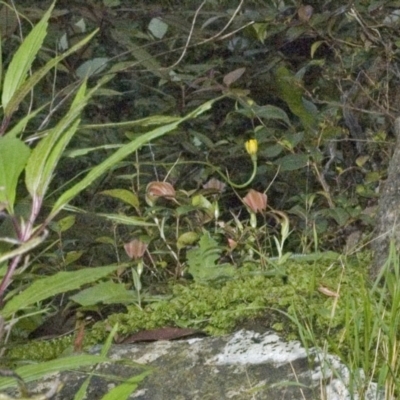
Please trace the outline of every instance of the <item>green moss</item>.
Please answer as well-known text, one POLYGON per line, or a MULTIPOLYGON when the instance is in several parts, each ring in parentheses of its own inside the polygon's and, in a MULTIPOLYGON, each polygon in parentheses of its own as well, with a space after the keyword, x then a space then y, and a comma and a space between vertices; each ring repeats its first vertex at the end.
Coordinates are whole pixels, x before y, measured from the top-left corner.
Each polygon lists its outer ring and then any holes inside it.
POLYGON ((297 326, 288 318, 275 310, 279 310, 293 317, 313 322, 317 334, 325 334, 329 329, 340 328, 344 321, 346 307, 345 300, 348 293, 358 299, 357 292, 361 290, 364 280, 365 260, 353 259, 346 260, 346 268, 341 261, 321 261, 310 263, 288 262, 285 266, 286 279, 281 276, 263 276, 263 272, 252 267, 241 269, 238 277, 221 284, 210 285, 176 283, 170 286, 171 296, 170 300, 149 304, 143 310, 131 305, 125 313, 112 315, 105 321, 96 323, 90 336, 94 342, 103 341, 107 334, 107 327, 119 323, 121 335, 128 335, 143 329, 151 329, 168 325, 197 328, 213 335, 217 335, 229 332, 242 320, 268 314, 273 315, 270 326, 276 325, 283 334, 292 337, 297 334, 297 326), (340 288, 341 295, 337 302, 317 290, 322 286, 334 291, 340 288), (331 313, 334 306, 336 311, 331 313))
POLYGON ((9 364, 13 364, 13 360, 18 360, 19 363, 25 361, 46 361, 54 359, 66 352, 68 348, 72 348, 72 336, 67 336, 47 341, 41 340, 31 341, 25 344, 16 346, 8 350, 7 355, 7 359, 9 360, 9 364))
MULTIPOLYGON (((285 275, 268 276, 257 267, 251 265, 240 269, 237 277, 224 283, 204 285, 196 283, 170 283, 170 296, 167 300, 151 303, 140 309, 136 306, 129 306, 127 312, 111 315, 105 321, 97 322, 87 334, 85 340, 86 346, 103 342, 107 336, 111 327, 118 323, 120 336, 126 336, 140 330, 169 326, 190 327, 200 329, 212 335, 219 335, 232 331, 241 321, 262 316, 269 324, 263 326, 277 330, 288 339, 298 338, 298 328, 294 320, 313 326, 315 336, 325 337, 327 331, 331 332, 333 341, 335 331, 338 338, 346 317, 346 303, 350 298, 355 302, 361 302, 366 290, 364 276, 368 259, 360 259, 356 258, 348 259, 344 262, 320 261, 312 263, 289 262, 285 264, 285 275), (328 297, 317 290, 321 285, 335 292, 340 287, 340 296, 336 302, 334 297, 328 297)), ((71 336, 56 340, 35 342, 10 350, 8 356, 15 359, 48 360, 56 357, 65 352, 72 342, 71 336)))

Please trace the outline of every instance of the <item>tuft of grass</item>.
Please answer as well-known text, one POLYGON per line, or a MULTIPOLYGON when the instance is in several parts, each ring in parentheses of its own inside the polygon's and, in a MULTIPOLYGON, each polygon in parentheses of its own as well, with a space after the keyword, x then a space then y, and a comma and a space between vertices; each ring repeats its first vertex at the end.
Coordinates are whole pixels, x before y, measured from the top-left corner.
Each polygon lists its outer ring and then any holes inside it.
POLYGON ((326 325, 324 334, 317 321, 313 320, 297 305, 294 313, 288 314, 291 320, 296 324, 301 341, 306 348, 314 347, 320 350, 322 354, 335 353, 346 367, 346 374, 336 370, 337 377, 341 379, 348 389, 351 396, 358 396, 358 398, 367 398, 367 393, 373 391, 378 399, 392 400, 398 398, 400 394, 400 337, 400 270, 399 257, 392 243, 388 259, 380 276, 372 287, 365 277, 360 276, 360 280, 355 283, 356 291, 347 290, 343 282, 338 286, 337 291, 342 307, 338 306, 332 309, 331 322, 326 325), (340 313, 341 326, 336 325, 340 313))

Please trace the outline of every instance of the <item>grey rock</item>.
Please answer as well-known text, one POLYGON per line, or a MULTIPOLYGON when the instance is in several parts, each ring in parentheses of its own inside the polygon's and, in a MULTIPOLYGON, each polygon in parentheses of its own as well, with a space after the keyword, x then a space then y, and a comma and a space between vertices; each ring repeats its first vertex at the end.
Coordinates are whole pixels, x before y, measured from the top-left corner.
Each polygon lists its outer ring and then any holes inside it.
MULTIPOLYGON (((116 385, 122 381, 142 372, 141 367, 124 364, 122 360, 129 360, 155 368, 153 372, 143 380, 129 398, 139 400, 222 400, 226 399, 239 400, 311 400, 318 399, 331 400, 384 399, 384 394, 377 391, 377 386, 371 382, 366 393, 361 396, 348 388, 349 374, 347 368, 341 365, 337 357, 324 354, 314 349, 307 351, 297 341, 283 342, 278 335, 272 332, 260 333, 244 330, 221 337, 198 338, 178 341, 164 341, 112 346, 109 356, 114 362, 98 365, 93 371, 86 398, 90 400, 99 399, 116 385), (111 376, 120 377, 120 381, 106 378, 111 376)), ((56 398, 60 400, 72 400, 81 385, 88 375, 81 372, 61 373, 61 377, 51 376, 45 382, 48 388, 58 377, 66 383, 56 398)), ((42 392, 46 390, 42 385, 42 392)))

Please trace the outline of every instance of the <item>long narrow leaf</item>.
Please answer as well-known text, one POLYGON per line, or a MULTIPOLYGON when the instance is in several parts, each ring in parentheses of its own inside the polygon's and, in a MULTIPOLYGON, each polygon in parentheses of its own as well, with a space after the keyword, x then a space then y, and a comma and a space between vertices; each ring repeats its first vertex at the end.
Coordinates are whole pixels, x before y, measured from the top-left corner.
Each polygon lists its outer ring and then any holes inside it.
POLYGON ((30 251, 35 248, 44 241, 46 235, 42 235, 44 236, 36 237, 24 243, 19 245, 15 250, 2 254, 0 252, 0 264, 6 261, 15 257, 26 253, 30 251))
POLYGON ((10 299, 6 304, 1 312, 2 318, 8 318, 14 313, 28 306, 36 303, 58 294, 77 289, 83 285, 96 281, 108 275, 122 266, 120 265, 114 265, 110 266, 93 268, 85 268, 77 271, 69 272, 59 272, 51 276, 35 280, 29 287, 19 294, 10 299))
POLYGON ((100 164, 92 169, 82 180, 61 195, 53 206, 49 219, 51 219, 69 202, 78 194, 109 169, 145 144, 170 132, 177 128, 179 124, 189 119, 194 118, 208 110, 212 107, 213 103, 219 100, 221 98, 216 98, 205 103, 184 117, 175 122, 157 128, 139 137, 118 150, 100 164))
POLYGON ((30 113, 20 119, 16 123, 8 132, 7 130, 6 136, 10 138, 15 138, 19 135, 24 131, 26 126, 31 119, 32 119, 48 105, 44 104, 37 109, 33 111, 29 112, 30 113))
POLYGON ((19 87, 23 84, 27 77, 28 72, 31 67, 33 62, 43 43, 45 37, 47 33, 48 21, 55 4, 55 2, 53 2, 49 9, 24 40, 14 55, 6 72, 4 82, 2 96, 2 105, 4 109, 6 109, 10 101, 19 87))
MULTIPOLYGON (((31 365, 26 365, 16 369, 15 372, 27 383, 40 379, 49 374, 63 371, 72 370, 105 362, 110 362, 110 359, 106 357, 93 355, 77 355, 75 356, 64 357, 58 359, 31 365)), ((16 386, 16 382, 14 378, 0 378, 0 390, 3 390, 7 388, 16 386)))
POLYGON ((45 75, 61 61, 82 47, 93 38, 93 36, 98 33, 98 29, 97 29, 61 55, 50 60, 42 68, 37 71, 21 85, 10 100, 5 108, 4 112, 5 116, 10 117, 19 106, 19 105, 25 97, 45 75))
POLYGON ((140 382, 148 376, 152 372, 148 371, 145 372, 130 378, 123 383, 117 386, 112 389, 104 396, 103 396, 101 400, 127 400, 130 395, 137 387, 140 382))
POLYGON ((29 159, 26 167, 25 178, 26 186, 32 197, 38 196, 43 197, 46 191, 58 162, 66 146, 75 133, 80 121, 77 119, 87 102, 88 98, 83 97, 86 89, 86 84, 83 84, 78 91, 74 101, 70 108, 64 117, 48 134, 44 139, 42 139, 33 151, 29 159))

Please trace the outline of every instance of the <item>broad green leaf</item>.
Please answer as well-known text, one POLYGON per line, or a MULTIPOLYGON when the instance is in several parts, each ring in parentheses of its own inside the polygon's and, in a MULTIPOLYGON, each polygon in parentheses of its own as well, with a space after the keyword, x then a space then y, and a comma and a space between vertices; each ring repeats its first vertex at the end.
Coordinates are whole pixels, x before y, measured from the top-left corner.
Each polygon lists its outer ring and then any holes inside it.
POLYGON ((4 137, 0 137, 0 203, 5 203, 7 211, 10 215, 14 215, 14 205, 16 194, 16 190, 20 175, 24 169, 30 154, 30 148, 20 140, 16 138, 6 136, 4 137))
POLYGON ((278 91, 280 96, 288 105, 291 111, 301 120, 303 127, 307 130, 311 130, 316 125, 317 119, 316 114, 313 114, 305 105, 303 101, 303 93, 304 91, 301 83, 288 68, 281 66, 276 71, 276 80, 278 91))
POLYGON ((5 75, 1 100, 3 108, 6 109, 10 101, 16 92, 26 80, 28 72, 30 69, 34 60, 42 45, 47 32, 48 21, 55 4, 55 0, 43 17, 23 41, 14 55, 7 69, 5 75))
POLYGON ((105 69, 109 60, 109 58, 101 57, 97 57, 99 58, 94 58, 85 62, 78 67, 75 72, 78 77, 82 79, 84 79, 101 72, 105 69))
POLYGON ((280 108, 276 106, 270 105, 263 106, 253 105, 252 106, 244 105, 244 108, 238 110, 238 113, 245 115, 249 117, 254 118, 254 116, 267 120, 272 119, 276 119, 284 121, 289 127, 291 125, 290 121, 285 111, 280 108))
POLYGON ((209 233, 205 231, 200 239, 198 247, 190 250, 187 253, 188 272, 192 275, 195 281, 200 283, 204 283, 233 276, 235 272, 235 268, 230 264, 227 263, 221 264, 216 263, 220 257, 222 250, 218 245, 218 243, 211 237, 209 233))
POLYGON ((290 154, 274 161, 274 165, 275 164, 280 166, 280 170, 281 172, 286 171, 292 171, 297 170, 303 168, 307 165, 309 160, 309 156, 306 154, 290 154))
POLYGON ((110 266, 93 268, 83 268, 83 269, 71 272, 67 272, 63 271, 51 276, 35 280, 29 287, 8 301, 1 312, 1 313, 4 318, 8 318, 14 313, 23 309, 28 306, 36 303, 56 295, 80 288, 83 285, 93 282, 106 276, 118 269, 123 267, 125 265, 114 265, 110 266))
POLYGON ((267 119, 278 119, 284 121, 287 125, 291 125, 290 121, 285 111, 280 108, 276 106, 271 105, 267 105, 265 106, 257 106, 254 111, 255 111, 256 116, 267 119))
MULTIPOLYGON (((47 375, 63 371, 72 370, 101 363, 110 362, 109 358, 103 356, 91 355, 78 355, 74 356, 65 357, 50 361, 33 364, 25 365, 16 369, 14 372, 16 373, 27 383, 40 379, 47 375)), ((16 386, 16 380, 13 378, 0 378, 0 390, 2 390, 16 386)))
MULTIPOLYGON (((18 109, 19 105, 25 97, 45 75, 61 61, 68 56, 78 50, 91 40, 98 31, 97 29, 61 55, 50 60, 41 68, 37 71, 31 76, 17 89, 8 103, 4 111, 5 116, 9 117, 18 109)), ((107 78, 110 79, 111 75, 107 78)))
POLYGON ((130 378, 123 383, 117 386, 112 389, 104 396, 103 396, 101 400, 124 400, 128 399, 132 392, 137 388, 139 383, 149 375, 152 371, 147 371, 140 374, 130 378))
POLYGON ((136 195, 131 191, 124 189, 110 189, 112 190, 107 190, 100 192, 100 194, 112 197, 121 200, 127 204, 128 204, 135 208, 139 207, 139 200, 137 195, 136 195))
POLYGON ((260 153, 262 153, 262 155, 269 158, 273 158, 281 154, 284 149, 284 147, 280 144, 276 144, 274 145, 268 146, 261 148, 260 153))
POLYGON ((110 281, 106 282, 103 282, 86 289, 70 297, 70 299, 74 301, 82 306, 92 306, 100 303, 107 304, 130 304, 136 302, 137 298, 135 292, 126 289, 124 284, 117 283, 110 281))
POLYGON ((157 128, 147 133, 142 134, 140 137, 127 144, 118 150, 100 164, 96 166, 79 182, 60 196, 53 206, 53 208, 49 217, 50 219, 56 215, 62 208, 78 194, 104 173, 133 152, 137 150, 145 144, 166 134, 177 128, 179 124, 187 120, 194 118, 208 110, 212 107, 213 103, 219 100, 221 98, 216 98, 205 103, 190 113, 174 122, 157 128))

